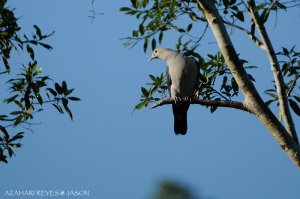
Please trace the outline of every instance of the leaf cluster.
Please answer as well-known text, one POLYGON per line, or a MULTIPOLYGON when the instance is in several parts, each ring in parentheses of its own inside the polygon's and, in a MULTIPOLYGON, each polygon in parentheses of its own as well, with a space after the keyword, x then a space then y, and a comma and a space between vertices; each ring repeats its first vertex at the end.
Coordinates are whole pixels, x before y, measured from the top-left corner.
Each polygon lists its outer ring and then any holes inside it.
POLYGON ((3 102, 9 111, 5 114, 3 110, 0 114, 0 162, 7 163, 7 158, 12 156, 16 153, 12 149, 22 147, 20 140, 24 137, 24 132, 18 132, 14 134, 14 129, 19 126, 28 129, 22 126, 27 125, 30 129, 36 114, 44 109, 45 104, 50 104, 61 113, 67 113, 72 120, 73 116, 69 104, 70 101, 76 101, 80 100, 79 98, 69 95, 75 90, 68 87, 67 83, 64 81, 61 83, 54 82, 48 75, 42 75, 42 69, 39 65, 35 55, 35 47, 40 46, 48 50, 52 50, 52 47, 43 41, 55 33, 43 34, 41 29, 37 25, 33 25, 34 31, 30 36, 24 34, 20 37, 21 27, 18 26, 18 20, 14 15, 14 9, 10 9, 6 7, 7 1, 0 1, 0 54, 2 58, 3 68, 0 64, 0 75, 4 78, 9 78, 8 79, 3 87, 7 86, 8 94, 3 96, 8 96, 3 99, 3 102), (25 66, 23 63, 21 67, 16 66, 12 68, 10 62, 9 64, 11 54, 15 52, 27 54, 30 61, 25 66), (19 68, 20 72, 15 75, 10 73, 13 68, 19 68))
POLYGON ((161 45, 164 35, 165 31, 173 30, 182 35, 189 35, 194 23, 200 20, 205 20, 196 14, 197 7, 195 1, 187 0, 182 1, 170 0, 157 0, 153 1, 145 0, 131 0, 131 7, 124 7, 120 8, 120 11, 128 15, 134 16, 141 21, 137 29, 132 31, 132 36, 124 38, 125 42, 124 45, 127 47, 131 47, 135 46, 138 42, 143 41, 143 49, 145 53, 150 45, 151 45, 152 50, 156 48, 157 43, 161 45), (183 15, 187 15, 191 19, 191 23, 186 26, 182 27, 176 25, 176 20, 183 15))
MULTIPOLYGON (((124 38, 126 47, 133 47, 139 42, 143 41, 143 49, 146 53, 150 43, 152 50, 155 49, 157 44, 162 44, 164 37, 164 33, 171 30, 178 34, 178 40, 175 46, 176 50, 188 56, 192 56, 196 58, 199 66, 199 84, 195 96, 205 99, 216 100, 231 100, 239 94, 239 89, 235 80, 228 69, 223 57, 220 53, 213 54, 208 54, 205 59, 197 52, 199 46, 207 28, 207 22, 205 18, 198 14, 200 9, 196 0, 184 0, 180 1, 170 0, 156 0, 152 1, 146 0, 130 0, 130 7, 123 7, 119 10, 127 15, 133 16, 140 22, 137 29, 133 30, 131 36, 124 38), (193 27, 200 24, 200 22, 206 24, 201 35, 196 37, 191 34, 193 27), (185 17, 189 17, 189 21, 178 26, 176 22, 185 17)), ((245 32, 254 39, 257 39, 255 31, 256 27, 252 20, 248 29, 247 24, 245 19, 249 12, 249 8, 245 1, 227 0, 217 0, 215 3, 226 25, 232 28, 237 28, 245 32)), ((299 78, 299 53, 293 49, 288 50, 284 48, 277 55, 287 58, 281 62, 282 64, 282 71, 287 82, 286 87, 287 93, 291 107, 296 114, 300 115, 299 94, 295 92, 295 88, 298 88, 296 83, 299 78)), ((166 97, 166 90, 167 86, 165 74, 157 77, 150 75, 151 82, 149 83, 147 88, 142 87, 141 102, 135 106, 136 109, 147 107, 150 102, 154 102, 166 97), (159 81, 160 85, 154 85, 159 81), (161 92, 157 92, 159 87, 161 92)), ((288 9, 285 5, 277 1, 265 1, 255 6, 254 12, 259 15, 260 23, 265 24, 268 20, 271 12, 277 12, 278 9, 288 9)), ((265 103, 268 104, 277 101, 276 88, 265 90, 265 93, 272 98, 265 103)), ((258 67, 252 65, 244 66, 249 62, 242 60, 242 65, 247 69, 253 69, 258 67)), ((250 80, 255 81, 254 77, 248 73, 250 80)), ((211 107, 211 112, 215 111, 216 107, 211 107)))
MULTIPOLYGON (((231 101, 239 95, 239 89, 238 85, 229 70, 222 54, 218 52, 216 55, 208 54, 206 58, 201 57, 200 55, 195 52, 190 50, 180 52, 187 56, 192 55, 198 58, 197 61, 199 71, 198 82, 196 89, 195 88, 194 98, 213 100, 220 100, 231 101)), ((149 75, 151 82, 146 84, 148 87, 141 87, 141 96, 140 101, 135 107, 135 109, 141 109, 147 107, 148 105, 169 97, 168 91, 167 80, 167 74, 162 73, 159 76, 149 75)), ((214 112, 218 107, 209 106, 211 112, 214 112)), ((256 68, 255 66, 246 66, 245 69, 251 69, 256 68)), ((254 78, 249 74, 250 80, 251 78, 254 82, 254 78)))
MULTIPOLYGON (((283 47, 281 51, 276 54, 282 58, 281 63, 281 71, 284 77, 286 83, 285 84, 285 88, 287 92, 286 94, 288 98, 289 104, 292 110, 299 116, 300 116, 300 86, 298 81, 300 77, 300 52, 295 50, 295 46, 294 46, 290 49, 286 49, 288 48, 283 47)), ((274 88, 266 90, 265 92, 270 98, 266 103, 269 105, 273 103, 273 102, 277 102, 277 107, 278 105, 278 96, 276 91, 276 87, 274 84, 274 88)))

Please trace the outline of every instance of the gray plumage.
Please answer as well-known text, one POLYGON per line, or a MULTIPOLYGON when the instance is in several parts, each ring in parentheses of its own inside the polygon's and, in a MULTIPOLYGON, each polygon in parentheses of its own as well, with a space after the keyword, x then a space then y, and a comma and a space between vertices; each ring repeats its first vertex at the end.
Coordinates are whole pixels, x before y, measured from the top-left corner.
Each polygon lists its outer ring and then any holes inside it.
POLYGON ((181 99, 186 98, 192 98, 196 86, 198 75, 198 69, 196 64, 195 59, 185 56, 173 50, 165 48, 158 48, 153 51, 150 61, 153 59, 158 58, 166 62, 167 66, 168 84, 171 98, 175 100, 176 103, 173 103, 172 106, 174 118, 174 133, 179 134, 185 135, 187 132, 187 112, 189 108, 190 104, 186 102, 182 102, 181 99))

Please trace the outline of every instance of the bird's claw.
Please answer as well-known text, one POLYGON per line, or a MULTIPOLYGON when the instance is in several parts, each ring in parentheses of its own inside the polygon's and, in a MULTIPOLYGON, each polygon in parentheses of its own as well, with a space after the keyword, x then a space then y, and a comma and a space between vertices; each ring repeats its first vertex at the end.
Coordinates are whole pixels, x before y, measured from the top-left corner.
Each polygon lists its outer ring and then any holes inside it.
POLYGON ((177 104, 181 101, 183 100, 179 97, 177 96, 175 96, 174 99, 175 104, 177 104))
POLYGON ((186 102, 187 101, 191 102, 192 100, 192 98, 188 96, 187 96, 183 98, 186 102))
POLYGON ((183 98, 176 96, 174 98, 174 103, 177 104, 182 101, 187 102, 191 102, 192 100, 192 98, 188 96, 183 97, 183 98))

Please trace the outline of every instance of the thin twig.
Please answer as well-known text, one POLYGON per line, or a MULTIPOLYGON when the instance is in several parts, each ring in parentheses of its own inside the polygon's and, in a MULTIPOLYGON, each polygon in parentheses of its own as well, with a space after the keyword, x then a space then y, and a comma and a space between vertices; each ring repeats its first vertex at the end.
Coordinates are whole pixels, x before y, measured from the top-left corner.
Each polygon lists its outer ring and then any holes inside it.
POLYGON ((262 49, 265 50, 265 46, 256 36, 246 29, 240 26, 235 24, 236 23, 229 22, 224 20, 223 22, 226 24, 238 29, 246 33, 255 44, 262 49))
POLYGON ((293 90, 296 85, 297 81, 300 77, 300 74, 297 74, 295 78, 292 83, 287 92, 287 97, 289 97, 293 90))
POLYGON ((88 11, 92 12, 90 13, 92 14, 87 17, 91 18, 91 23, 93 23, 93 22, 96 17, 96 16, 102 14, 100 15, 104 15, 104 13, 98 12, 97 13, 95 9, 94 2, 96 0, 92 0, 92 4, 91 2, 92 6, 92 9, 88 11))

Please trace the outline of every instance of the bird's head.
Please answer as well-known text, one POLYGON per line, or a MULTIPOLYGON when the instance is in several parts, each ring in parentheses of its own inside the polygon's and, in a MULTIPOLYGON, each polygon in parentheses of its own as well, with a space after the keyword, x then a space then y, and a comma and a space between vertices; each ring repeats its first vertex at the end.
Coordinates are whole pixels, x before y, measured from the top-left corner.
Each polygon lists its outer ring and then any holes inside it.
POLYGON ((166 48, 156 48, 152 53, 151 57, 150 57, 149 61, 152 61, 154 59, 161 59, 165 61, 166 61, 169 55, 173 52, 174 52, 173 50, 166 48))

